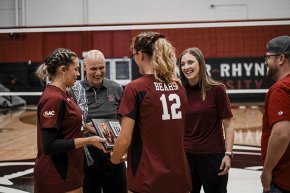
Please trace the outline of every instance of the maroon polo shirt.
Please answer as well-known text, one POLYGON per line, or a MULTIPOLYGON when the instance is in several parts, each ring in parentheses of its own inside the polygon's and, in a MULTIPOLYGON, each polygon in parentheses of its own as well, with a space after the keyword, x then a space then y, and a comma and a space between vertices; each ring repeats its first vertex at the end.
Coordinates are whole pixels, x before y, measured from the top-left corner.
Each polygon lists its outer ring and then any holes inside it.
MULTIPOLYGON (((265 111, 263 117, 262 134, 261 143, 261 147, 262 161, 264 162, 266 155, 268 143, 271 134, 272 126, 276 123, 280 121, 290 121, 290 73, 286 77, 278 81, 269 89, 265 102, 265 111)), ((290 191, 290 144, 288 144, 286 151, 273 170, 273 174, 272 181, 280 187, 286 190, 290 191)))
POLYGON ((227 94, 223 85, 214 86, 206 92, 206 97, 205 101, 202 101, 201 96, 201 90, 198 84, 194 86, 188 86, 186 90, 188 95, 188 113, 186 121, 185 131, 184 138, 184 143, 185 151, 189 153, 221 153, 225 151, 225 141, 223 133, 222 119, 229 118, 233 116, 231 111, 230 102, 227 94))

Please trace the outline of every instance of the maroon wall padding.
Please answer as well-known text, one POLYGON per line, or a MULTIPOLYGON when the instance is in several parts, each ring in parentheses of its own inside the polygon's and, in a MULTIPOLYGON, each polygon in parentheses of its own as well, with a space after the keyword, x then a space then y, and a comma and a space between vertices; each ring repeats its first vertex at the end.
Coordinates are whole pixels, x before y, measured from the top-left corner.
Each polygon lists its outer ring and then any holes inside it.
MULTIPOLYGON (((67 48, 74 51, 81 57, 82 52, 94 49, 98 49, 105 53, 105 57, 127 57, 131 55, 129 48, 133 37, 137 34, 145 30, 122 30, 118 31, 100 31, 78 32, 53 32, 31 33, 16 33, 11 36, 10 34, 0 34, 0 63, 25 62, 29 61, 34 62, 39 62, 43 60, 46 55, 56 48, 61 47, 67 48)), ((277 25, 277 26, 234 27, 202 28, 150 30, 151 31, 157 31, 164 34, 171 42, 176 49, 178 56, 184 49, 195 46, 200 48, 203 52, 206 58, 249 57, 262 57, 265 53, 265 48, 267 41, 276 36, 283 35, 290 35, 290 26, 277 25)))
MULTIPOLYGON (((187 48, 192 47, 196 47, 200 48, 203 52, 206 58, 245 57, 260 57, 264 55, 266 50, 265 51, 266 44, 270 39, 276 36, 283 35, 290 35, 290 25, 286 26, 266 26, 244 27, 227 27, 211 28, 179 29, 153 30, 164 34, 171 42, 177 50, 177 55, 187 48)), ((132 36, 134 36, 140 32, 140 30, 132 31, 132 36)))

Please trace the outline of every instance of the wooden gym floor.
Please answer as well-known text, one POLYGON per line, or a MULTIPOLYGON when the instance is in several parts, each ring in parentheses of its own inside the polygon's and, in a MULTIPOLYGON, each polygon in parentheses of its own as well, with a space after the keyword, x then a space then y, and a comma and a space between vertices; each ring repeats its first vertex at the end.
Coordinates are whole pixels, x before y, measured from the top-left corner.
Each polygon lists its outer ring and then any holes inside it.
MULTIPOLYGON (((36 107, 23 107, 13 110, 0 110, 0 193, 28 193, 33 192, 33 166, 37 151, 36 140, 36 107)), ((259 145, 260 147, 261 124, 263 107, 260 105, 254 105, 233 105, 232 111, 234 115, 233 122, 235 133, 235 145, 234 149, 235 157, 233 161, 229 180, 228 191, 232 193, 249 192, 261 192, 261 188, 259 184, 259 177, 261 169, 259 145)))

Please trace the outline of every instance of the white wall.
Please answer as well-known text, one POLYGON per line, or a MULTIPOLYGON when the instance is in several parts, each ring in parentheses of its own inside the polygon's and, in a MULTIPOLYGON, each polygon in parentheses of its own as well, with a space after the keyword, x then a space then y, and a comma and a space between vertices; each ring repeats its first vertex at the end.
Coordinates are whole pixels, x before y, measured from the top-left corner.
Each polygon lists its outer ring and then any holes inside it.
POLYGON ((79 25, 83 24, 83 0, 26 0, 26 22, 27 26, 32 26, 53 25, 79 25))
POLYGON ((111 0, 0 0, 0 27, 35 26, 75 25, 85 25, 112 24, 133 23, 174 22, 216 21, 225 20, 244 20, 267 19, 273 19, 290 18, 290 0, 199 0, 111 0))
POLYGON ((0 0, 0 25, 1 27, 10 26, 14 26, 16 25, 15 20, 15 2, 13 1, 4 0, 0 0))

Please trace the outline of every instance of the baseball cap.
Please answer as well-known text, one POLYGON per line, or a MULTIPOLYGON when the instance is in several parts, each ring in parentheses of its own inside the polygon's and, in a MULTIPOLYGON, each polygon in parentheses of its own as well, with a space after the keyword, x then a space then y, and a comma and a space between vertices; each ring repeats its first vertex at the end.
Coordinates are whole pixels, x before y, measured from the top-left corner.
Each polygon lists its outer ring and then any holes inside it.
POLYGON ((268 42, 267 47, 267 51, 272 53, 285 54, 290 54, 290 37, 285 35, 284 36, 280 36, 272 39, 268 42))

